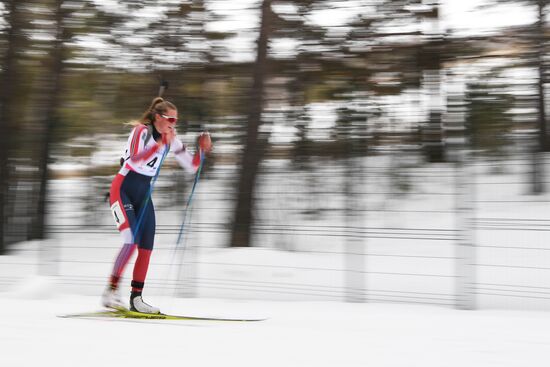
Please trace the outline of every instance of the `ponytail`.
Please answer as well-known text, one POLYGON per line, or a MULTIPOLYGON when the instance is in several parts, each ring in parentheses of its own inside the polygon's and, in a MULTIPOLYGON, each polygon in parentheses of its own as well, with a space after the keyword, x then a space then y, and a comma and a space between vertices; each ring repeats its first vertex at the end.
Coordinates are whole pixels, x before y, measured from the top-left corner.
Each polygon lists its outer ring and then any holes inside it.
POLYGON ((140 124, 148 125, 152 125, 152 124, 155 119, 155 114, 164 114, 170 109, 177 110, 176 106, 170 102, 165 100, 161 97, 155 97, 152 101, 148 109, 144 112, 142 116, 139 120, 130 122, 129 124, 134 126, 140 124))

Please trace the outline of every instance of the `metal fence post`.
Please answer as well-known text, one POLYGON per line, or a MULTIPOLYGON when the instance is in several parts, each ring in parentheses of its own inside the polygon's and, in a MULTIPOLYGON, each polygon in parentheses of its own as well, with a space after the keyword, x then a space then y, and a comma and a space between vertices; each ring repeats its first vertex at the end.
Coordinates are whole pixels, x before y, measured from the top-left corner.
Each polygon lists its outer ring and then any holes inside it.
POLYGON ((452 159, 455 163, 455 174, 456 196, 455 213, 456 233, 455 270, 456 281, 455 286, 455 307, 459 309, 476 309, 475 290, 476 279, 475 256, 475 167, 473 160, 476 158, 470 148, 465 114, 466 108, 464 98, 465 91, 464 80, 458 80, 458 84, 463 86, 456 88, 449 88, 448 113, 446 119, 446 129, 448 129, 448 145, 453 148, 452 153, 452 159))
POLYGON ((346 217, 347 235, 345 241, 345 264, 346 268, 345 277, 346 302, 366 302, 365 259, 366 235, 362 229, 366 227, 363 218, 363 196, 360 192, 360 188, 365 187, 362 176, 363 166, 362 162, 367 158, 360 154, 358 158, 352 156, 347 158, 346 173, 344 177, 344 188, 346 197, 345 201, 346 205, 345 215, 346 217))

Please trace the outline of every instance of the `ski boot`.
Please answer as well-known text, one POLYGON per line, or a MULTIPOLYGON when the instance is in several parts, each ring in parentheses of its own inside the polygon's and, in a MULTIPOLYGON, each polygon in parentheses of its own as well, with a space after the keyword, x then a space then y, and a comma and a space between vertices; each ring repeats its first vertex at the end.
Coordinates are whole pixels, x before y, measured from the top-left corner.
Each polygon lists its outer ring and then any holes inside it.
POLYGON ((141 295, 133 296, 130 300, 130 311, 138 312, 142 313, 151 314, 160 314, 160 310, 156 307, 150 305, 144 302, 141 295))
POLYGON ((127 310, 127 306, 123 302, 119 294, 118 289, 111 287, 113 286, 108 286, 104 292, 102 296, 102 303, 104 307, 116 310, 127 310))

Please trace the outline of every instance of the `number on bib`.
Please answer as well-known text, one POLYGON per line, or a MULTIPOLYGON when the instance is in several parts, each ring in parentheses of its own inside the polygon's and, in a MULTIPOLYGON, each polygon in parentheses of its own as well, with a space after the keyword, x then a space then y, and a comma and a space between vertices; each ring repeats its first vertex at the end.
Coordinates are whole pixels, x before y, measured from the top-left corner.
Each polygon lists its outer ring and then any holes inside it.
POLYGON ((115 221, 118 229, 121 225, 124 224, 126 220, 123 212, 118 201, 117 201, 111 206, 111 210, 115 221))
POLYGON ((148 166, 152 168, 154 168, 154 166, 157 161, 158 157, 155 157, 154 159, 147 163, 148 166))

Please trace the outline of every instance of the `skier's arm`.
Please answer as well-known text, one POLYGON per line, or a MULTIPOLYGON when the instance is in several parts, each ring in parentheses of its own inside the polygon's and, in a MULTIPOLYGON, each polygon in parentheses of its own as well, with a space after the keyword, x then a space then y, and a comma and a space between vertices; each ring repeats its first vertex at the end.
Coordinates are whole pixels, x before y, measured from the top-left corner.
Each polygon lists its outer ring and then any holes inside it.
POLYGON ((172 141, 171 148, 177 161, 181 167, 189 173, 194 174, 197 170, 200 163, 200 155, 197 159, 197 154, 194 155, 190 153, 184 144, 178 139, 173 139, 172 141))
POLYGON ((175 157, 179 164, 183 168, 190 173, 195 173, 200 165, 201 159, 201 151, 206 153, 210 152, 211 148, 211 142, 208 133, 202 133, 198 139, 198 148, 194 155, 189 151, 183 143, 177 139, 173 139, 171 148, 174 150, 175 157))
POLYGON ((132 133, 132 139, 130 147, 130 154, 129 159, 133 162, 137 163, 141 161, 146 160, 158 151, 158 149, 165 143, 159 144, 155 144, 149 148, 145 147, 145 143, 148 132, 147 127, 143 125, 138 125, 132 133))

